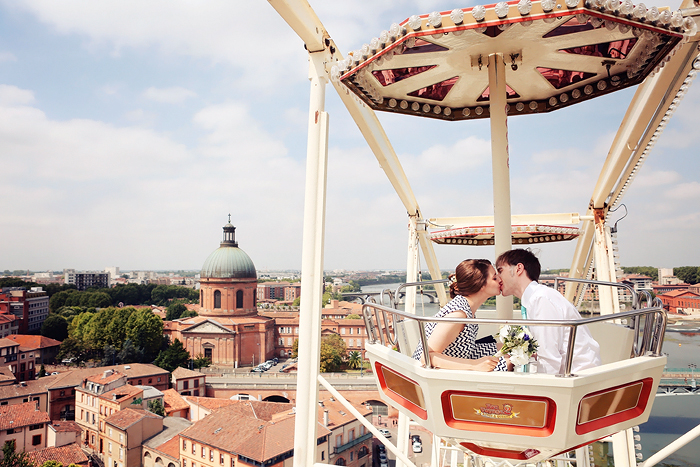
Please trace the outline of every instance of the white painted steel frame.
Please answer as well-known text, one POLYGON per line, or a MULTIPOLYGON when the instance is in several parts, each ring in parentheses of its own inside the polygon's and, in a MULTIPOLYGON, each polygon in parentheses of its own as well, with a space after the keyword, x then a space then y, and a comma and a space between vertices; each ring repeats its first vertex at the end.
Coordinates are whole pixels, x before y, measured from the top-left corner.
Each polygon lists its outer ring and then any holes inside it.
POLYGON ((315 463, 318 416, 318 387, 317 380, 319 369, 321 332, 320 328, 322 299, 324 282, 323 269, 328 142, 328 115, 324 111, 327 76, 323 67, 324 53, 309 53, 309 77, 311 81, 306 177, 302 255, 301 294, 299 330, 298 368, 294 452, 294 467, 307 466, 315 463))
MULTIPOLYGON (((323 246, 324 240, 328 115, 323 111, 329 54, 326 46, 332 42, 312 8, 305 0, 268 0, 304 42, 310 56, 310 78, 312 82, 307 157, 307 172, 302 259, 302 297, 300 323, 300 337, 307 345, 300 347, 298 393, 307 396, 297 399, 297 418, 295 430, 294 467, 313 465, 314 461, 308 458, 315 450, 315 438, 317 419, 318 372, 320 341, 320 306, 323 289, 323 246)), ((633 139, 621 137, 627 133, 640 131, 649 138, 655 129, 648 130, 647 123, 654 114, 658 115, 667 109, 671 99, 664 99, 652 109, 639 109, 640 104, 659 102, 655 97, 663 89, 661 77, 671 75, 678 67, 668 66, 653 79, 647 80, 637 91, 604 166, 593 194, 590 208, 599 208, 607 200, 611 190, 620 176, 630 160, 631 151, 640 148, 641 144, 630 145, 633 139), (651 94, 645 98, 639 96, 646 93, 651 94)), ((334 83, 341 97, 407 210, 418 222, 422 222, 420 210, 399 161, 374 112, 343 91, 339 84, 334 83)), ((581 277, 591 256, 591 246, 594 236, 593 222, 585 219, 571 267, 572 277, 581 277)), ((441 277, 432 245, 423 229, 416 233, 432 277, 441 277)), ((503 194, 502 188, 496 189, 496 168, 494 159, 494 203, 497 193, 503 194)), ((437 287, 441 305, 446 301, 444 289, 437 287)), ((494 226, 505 215, 494 212, 494 226)), ((490 77, 492 97, 506 93, 496 92, 490 77)), ((666 91, 680 87, 680 83, 677 79, 674 86, 665 87, 666 91)), ((505 135, 505 150, 507 167, 507 125, 505 135)), ((683 7, 692 6, 692 0, 684 0, 683 7)), ((508 195, 508 218, 510 223, 510 199, 508 195)), ((499 184, 505 179, 500 172, 499 184)), ((689 54, 677 54, 684 55, 687 63, 689 54)), ((696 37, 690 47, 696 46, 696 37)), ((510 224, 507 232, 510 237, 510 224)), ((593 213, 589 210, 587 218, 593 213)))
MULTIPOLYGON (((507 119, 507 93, 504 56, 500 53, 488 55, 489 103, 492 159, 494 230, 495 257, 497 257, 502 253, 510 250, 512 246, 511 227, 511 209, 509 163, 507 119)), ((496 299, 497 315, 498 319, 505 319, 512 318, 513 302, 513 296, 498 295, 496 299)))

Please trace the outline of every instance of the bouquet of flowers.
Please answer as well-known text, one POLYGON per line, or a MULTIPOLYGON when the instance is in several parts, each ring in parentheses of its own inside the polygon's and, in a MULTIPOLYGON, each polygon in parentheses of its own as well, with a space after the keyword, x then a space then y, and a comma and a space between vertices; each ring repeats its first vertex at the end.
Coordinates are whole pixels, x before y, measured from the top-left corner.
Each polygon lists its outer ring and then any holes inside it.
POLYGON ((510 355, 510 361, 516 365, 523 365, 528 363, 530 357, 537 351, 538 345, 537 341, 530 335, 528 329, 521 326, 513 325, 505 325, 500 327, 500 332, 493 336, 504 345, 502 347, 495 356, 510 355))

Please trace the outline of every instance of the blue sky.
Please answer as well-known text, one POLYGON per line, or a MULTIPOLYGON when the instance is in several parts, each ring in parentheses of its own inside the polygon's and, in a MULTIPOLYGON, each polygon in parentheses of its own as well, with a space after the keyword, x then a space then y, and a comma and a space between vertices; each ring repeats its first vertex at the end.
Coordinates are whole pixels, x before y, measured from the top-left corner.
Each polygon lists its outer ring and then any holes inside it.
MULTIPOLYGON (((0 269, 59 270, 65 268, 88 269, 198 269, 220 240, 229 212, 240 244, 259 269, 300 268, 309 82, 305 52, 301 42, 266 1, 235 2, 215 1, 0 0, 0 162, 2 169, 0 231, 0 269)), ((585 212, 597 175, 634 90, 630 89, 544 115, 509 118, 513 213, 585 212)), ((405 269, 406 212, 330 85, 325 106, 331 117, 325 265, 327 269, 405 269)), ((698 85, 691 89, 624 199, 630 214, 619 226, 621 264, 667 267, 700 264, 696 233, 700 227, 698 142, 693 115, 700 102, 698 85)), ((405 169, 425 216, 490 215, 492 203, 488 122, 441 122, 404 116, 379 114, 405 169)), ((411 15, 474 5, 438 1, 310 2, 343 53, 357 49, 388 26, 411 15)), ((443 270, 468 257, 494 257, 492 248, 436 246, 443 270)), ((568 267, 575 243, 542 246, 540 256, 546 268, 568 267)))

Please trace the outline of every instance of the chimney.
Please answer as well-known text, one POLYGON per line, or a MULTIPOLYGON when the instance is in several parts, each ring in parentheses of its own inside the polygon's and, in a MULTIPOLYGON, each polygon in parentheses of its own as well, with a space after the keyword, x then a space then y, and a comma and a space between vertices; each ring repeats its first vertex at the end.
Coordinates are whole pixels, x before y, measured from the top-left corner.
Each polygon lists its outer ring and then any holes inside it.
POLYGON ((110 376, 113 374, 113 370, 109 369, 111 370, 108 370, 104 371, 103 378, 104 379, 108 378, 110 376))
POLYGON ((323 423, 324 427, 328 427, 329 423, 329 412, 328 410, 324 410, 323 417, 323 423))

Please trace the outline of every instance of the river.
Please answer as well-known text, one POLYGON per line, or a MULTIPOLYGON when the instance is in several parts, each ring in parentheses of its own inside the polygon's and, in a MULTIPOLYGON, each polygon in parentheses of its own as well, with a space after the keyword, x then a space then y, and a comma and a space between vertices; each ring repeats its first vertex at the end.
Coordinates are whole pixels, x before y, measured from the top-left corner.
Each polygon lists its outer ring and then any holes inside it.
MULTIPOLYGON (((700 423, 700 394, 656 397, 649 421, 640 427, 641 443, 643 459, 646 459, 700 423)), ((687 368, 691 365, 700 365, 700 332, 683 332, 682 330, 696 330, 700 325, 698 321, 689 324, 668 326, 675 331, 667 331, 664 341, 663 352, 668 354, 668 368, 687 368)), ((659 466, 694 467, 700 465, 700 440, 696 439, 660 463, 659 466)), ((437 304, 431 303, 417 303, 417 315, 428 316, 435 314, 439 309, 437 304)), ((387 284, 378 286, 364 286, 362 292, 375 292, 387 289, 395 291, 399 284, 387 284)), ((700 383, 700 368, 698 368, 698 379, 700 383)))

